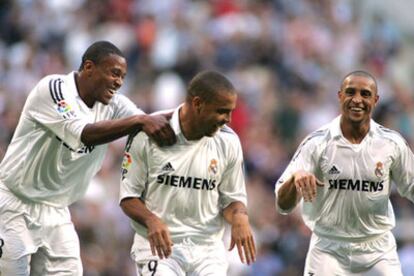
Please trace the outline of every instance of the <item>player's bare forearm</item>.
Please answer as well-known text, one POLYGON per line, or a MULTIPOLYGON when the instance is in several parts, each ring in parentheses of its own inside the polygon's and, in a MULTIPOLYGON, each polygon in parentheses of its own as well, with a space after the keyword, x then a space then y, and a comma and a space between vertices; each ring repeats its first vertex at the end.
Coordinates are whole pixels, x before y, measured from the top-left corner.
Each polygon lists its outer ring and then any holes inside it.
POLYGON ((294 173, 292 177, 288 180, 279 188, 277 196, 277 203, 280 208, 284 210, 289 210, 296 206, 302 196, 305 202, 312 202, 316 199, 318 187, 323 187, 324 183, 315 176, 312 172, 308 172, 303 170, 299 170, 294 173))
POLYGON ((284 182, 278 191, 276 200, 277 200, 276 204, 283 210, 289 210, 295 207, 301 197, 297 191, 294 181, 294 176, 293 176, 288 179, 288 180, 284 182))
POLYGON ((146 228, 147 226, 148 221, 149 221, 155 217, 156 217, 154 213, 152 213, 140 199, 130 197, 132 198, 126 198, 121 201, 120 205, 125 214, 132 219, 145 226, 146 228))
POLYGON ((231 242, 229 250, 231 250, 236 246, 242 263, 252 264, 256 259, 256 251, 255 244, 251 228, 249 223, 248 218, 247 210, 244 204, 240 202, 233 202, 223 210, 223 215, 227 222, 231 223, 231 242))
POLYGON ((84 144, 89 146, 98 145, 111 142, 126 135, 130 134, 136 131, 141 131, 144 124, 145 118, 146 115, 137 115, 119 119, 102 121, 86 125, 82 132, 81 136, 81 140, 84 144))
POLYGON ((81 140, 84 144, 89 146, 102 144, 111 142, 126 135, 143 130, 150 138, 154 139, 157 144, 161 146, 171 145, 175 143, 176 139, 175 134, 169 123, 169 114, 155 115, 149 115, 144 114, 140 115, 136 115, 121 119, 101 121, 96 123, 86 125, 81 134, 81 140))
POLYGON ((137 198, 126 198, 121 201, 121 207, 124 212, 132 219, 145 226, 146 226, 148 233, 147 238, 150 244, 151 250, 153 255, 158 255, 161 259, 166 258, 170 256, 172 252, 172 248, 173 244, 170 235, 167 225, 158 217, 145 206, 144 202, 137 198))

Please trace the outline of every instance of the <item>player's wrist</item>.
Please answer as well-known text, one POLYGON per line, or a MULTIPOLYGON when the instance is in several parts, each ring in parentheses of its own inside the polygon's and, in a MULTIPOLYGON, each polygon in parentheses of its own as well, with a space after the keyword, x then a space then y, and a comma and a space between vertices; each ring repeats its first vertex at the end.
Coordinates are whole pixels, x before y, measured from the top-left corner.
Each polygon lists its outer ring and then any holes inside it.
POLYGON ((147 228, 150 228, 152 225, 161 223, 161 222, 160 218, 155 215, 155 214, 152 213, 150 214, 144 219, 144 223, 147 228))
POLYGON ((148 124, 150 117, 149 119, 149 115, 145 114, 141 114, 139 115, 134 115, 137 117, 135 117, 136 119, 136 123, 137 127, 143 128, 148 124))
POLYGON ((248 216, 247 211, 243 210, 245 211, 237 212, 233 213, 232 216, 232 223, 231 223, 233 226, 240 225, 248 224, 248 216))

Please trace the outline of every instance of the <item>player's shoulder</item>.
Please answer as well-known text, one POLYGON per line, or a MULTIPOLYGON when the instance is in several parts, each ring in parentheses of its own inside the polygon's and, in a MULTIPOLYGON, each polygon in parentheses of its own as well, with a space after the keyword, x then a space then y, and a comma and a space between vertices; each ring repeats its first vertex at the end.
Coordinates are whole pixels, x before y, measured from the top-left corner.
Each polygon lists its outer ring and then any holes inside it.
MULTIPOLYGON (((140 131, 130 135, 129 139, 131 140, 131 143, 144 143, 148 145, 156 145, 156 143, 154 143, 150 142, 151 138, 148 135, 148 134, 143 131, 140 131)), ((154 112, 150 113, 151 117, 153 115, 158 115, 167 114, 172 112, 176 110, 174 109, 164 109, 166 110, 161 110, 154 112)), ((120 95, 116 95, 124 97, 129 100, 126 96, 120 95)), ((138 110, 144 114, 145 114, 142 110, 138 110)))
POLYGON ((68 93, 69 89, 67 89, 68 85, 75 86, 75 83, 73 73, 71 73, 66 75, 62 74, 52 74, 44 76, 38 83, 36 87, 36 92, 40 93, 44 93, 51 96, 55 99, 59 99, 68 93))
POLYGON ((69 82, 68 75, 56 74, 50 74, 52 75, 47 75, 40 79, 36 86, 33 88, 28 97, 28 102, 35 105, 42 101, 56 103, 60 102, 68 97, 68 93, 67 84, 69 82))
POLYGON ((239 139, 239 138, 235 131, 227 125, 225 125, 221 128, 220 128, 217 134, 221 139, 231 140, 234 141, 238 141, 239 139))
POLYGON ((331 123, 325 125, 310 133, 302 140, 301 146, 306 146, 304 145, 310 146, 314 146, 321 145, 325 142, 327 142, 331 139, 333 138, 332 131, 332 125, 331 123))
POLYGON ((312 132, 305 137, 300 144, 297 149, 292 159, 293 162, 298 156, 305 154, 306 155, 312 155, 315 153, 320 154, 326 146, 332 139, 333 135, 332 134, 332 124, 327 124, 312 132))
POLYGON ((375 134, 381 139, 385 139, 389 141, 390 143, 394 143, 399 147, 408 145, 408 144, 404 137, 397 131, 391 129, 372 121, 373 126, 375 130, 375 134))
POLYGON ((216 148, 218 150, 229 160, 237 160, 238 158, 242 158, 242 147, 241 142, 238 135, 233 129, 226 125, 218 130, 216 134, 212 137, 216 148))
POLYGON ((226 125, 219 129, 219 130, 214 137, 214 139, 218 141, 217 145, 220 145, 223 149, 228 148, 236 151, 241 147, 241 143, 239 137, 235 131, 231 128, 226 125))
POLYGON ((175 112, 177 108, 171 108, 169 109, 165 109, 157 111, 151 113, 150 115, 161 115, 170 113, 175 112))
POLYGON ((73 75, 72 73, 70 74, 50 74, 45 76, 39 81, 39 85, 47 85, 48 87, 53 86, 58 83, 66 83, 70 80, 70 76, 73 75))
POLYGON ((149 136, 143 131, 137 131, 137 132, 130 134, 127 139, 125 150, 125 152, 133 152, 142 151, 148 144, 149 146, 149 136))

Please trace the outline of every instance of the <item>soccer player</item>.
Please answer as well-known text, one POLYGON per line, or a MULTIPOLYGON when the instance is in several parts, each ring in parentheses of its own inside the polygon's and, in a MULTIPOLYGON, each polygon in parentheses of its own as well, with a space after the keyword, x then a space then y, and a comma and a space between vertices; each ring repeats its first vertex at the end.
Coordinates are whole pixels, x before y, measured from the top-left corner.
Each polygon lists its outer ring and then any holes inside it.
POLYGON ((131 254, 137 265, 138 275, 226 275, 227 265, 225 250, 222 240, 225 220, 231 225, 231 238, 230 251, 236 246, 242 262, 250 265, 255 259, 255 246, 246 210, 246 196, 241 145, 238 136, 225 124, 230 122, 231 114, 236 105, 237 94, 232 84, 222 74, 212 71, 204 71, 195 76, 190 82, 185 102, 174 111, 171 121, 171 125, 177 136, 177 143, 170 147, 160 147, 151 141, 145 133, 141 133, 131 138, 127 144, 123 166, 123 175, 120 194, 120 204, 123 210, 132 220, 133 227, 136 232, 131 254))
POLYGON ((82 275, 82 267, 80 257, 79 241, 70 217, 68 206, 83 196, 91 179, 100 168, 107 148, 106 143, 128 134, 142 130, 161 144, 173 144, 176 138, 166 116, 150 116, 145 114, 124 96, 117 94, 117 90, 121 87, 127 70, 126 60, 120 50, 110 42, 100 41, 91 45, 84 53, 79 71, 63 75, 49 75, 42 79, 29 94, 13 137, 0 167, 0 275, 82 275))
POLYGON ((389 198, 391 190, 391 182, 395 183, 400 194, 414 201, 414 156, 406 142, 398 133, 382 126, 371 119, 373 110, 379 99, 376 80, 366 71, 355 71, 350 73, 343 79, 338 96, 341 114, 330 123, 306 137, 276 185, 276 207, 283 214, 289 213, 303 197, 302 208, 303 218, 306 224, 313 232, 306 260, 304 275, 322 276, 327 275, 402 275, 400 264, 396 250, 396 242, 391 230, 395 224, 394 214, 389 198))

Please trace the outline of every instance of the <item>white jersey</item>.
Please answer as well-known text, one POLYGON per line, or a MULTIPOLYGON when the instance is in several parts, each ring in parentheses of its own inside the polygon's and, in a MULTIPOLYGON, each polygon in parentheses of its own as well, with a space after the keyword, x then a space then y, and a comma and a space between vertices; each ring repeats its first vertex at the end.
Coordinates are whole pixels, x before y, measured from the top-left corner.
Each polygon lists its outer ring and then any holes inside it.
POLYGON ((98 102, 90 109, 80 98, 75 82, 74 72, 67 75, 49 75, 42 79, 29 94, 13 137, 5 156, 0 166, 0 181, 19 198, 51 205, 58 207, 66 207, 83 196, 91 179, 100 169, 107 147, 106 145, 92 146, 88 147, 82 144, 80 137, 83 129, 87 124, 105 120, 114 119, 142 113, 133 103, 124 96, 116 94, 107 106, 98 102))
MULTIPOLYGON (((287 168, 276 185, 276 194, 282 183, 289 179, 294 172, 301 170, 313 173, 320 180, 324 182, 324 187, 317 187, 317 196, 314 202, 302 202, 302 212, 305 224, 318 235, 330 238, 350 240, 366 239, 387 232, 395 226, 395 220, 392 206, 389 200, 391 189, 391 180, 395 183, 400 194, 412 201, 414 200, 414 156, 406 142, 399 134, 380 125, 371 120, 369 132, 360 144, 352 144, 345 139, 340 128, 340 117, 336 117, 331 123, 312 133, 301 144, 287 168)), ((282 210, 277 206, 280 212, 286 213, 291 210, 282 210)))
MULTIPOLYGON (((187 141, 180 129, 179 116, 179 107, 174 111, 171 121, 171 125, 177 136, 177 143, 169 147, 159 147, 142 132, 127 144, 123 165, 123 174, 120 192, 120 200, 131 197, 141 198, 145 203, 147 208, 164 221, 167 225, 174 243, 180 243, 186 238, 197 244, 214 243, 221 240, 224 232, 224 221, 221 211, 231 203, 237 201, 246 204, 246 196, 241 145, 238 136, 227 126, 218 131, 213 137, 204 137, 196 141, 187 141)), ((133 227, 140 236, 147 238, 147 231, 144 226, 132 220, 133 227)))

